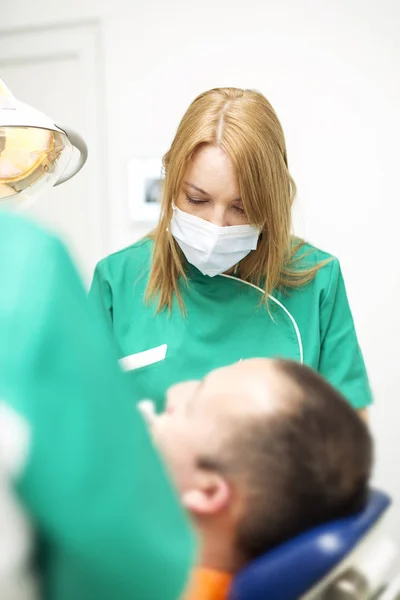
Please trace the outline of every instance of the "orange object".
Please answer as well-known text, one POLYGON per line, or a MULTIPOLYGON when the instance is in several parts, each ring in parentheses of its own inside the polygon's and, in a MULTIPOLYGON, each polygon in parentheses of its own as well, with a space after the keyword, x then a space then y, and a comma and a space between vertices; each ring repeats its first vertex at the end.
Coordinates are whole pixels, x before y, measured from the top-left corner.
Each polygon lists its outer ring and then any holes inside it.
POLYGON ((232 580, 232 575, 226 572, 219 571, 205 568, 197 568, 194 572, 187 592, 183 600, 227 600, 232 580))

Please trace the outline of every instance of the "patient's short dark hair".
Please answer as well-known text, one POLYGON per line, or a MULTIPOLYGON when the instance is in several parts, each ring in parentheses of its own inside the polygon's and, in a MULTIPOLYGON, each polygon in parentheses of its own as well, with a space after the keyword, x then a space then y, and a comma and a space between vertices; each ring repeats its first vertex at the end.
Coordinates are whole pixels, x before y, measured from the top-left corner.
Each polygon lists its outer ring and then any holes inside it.
POLYGON ((276 367, 282 375, 282 410, 278 409, 268 416, 246 422, 233 436, 230 458, 238 467, 247 480, 245 488, 248 492, 246 514, 239 524, 237 539, 238 549, 245 560, 250 560, 301 533, 320 524, 350 515, 362 509, 366 503, 373 459, 372 440, 367 426, 341 394, 313 370, 294 362, 277 360, 276 367))

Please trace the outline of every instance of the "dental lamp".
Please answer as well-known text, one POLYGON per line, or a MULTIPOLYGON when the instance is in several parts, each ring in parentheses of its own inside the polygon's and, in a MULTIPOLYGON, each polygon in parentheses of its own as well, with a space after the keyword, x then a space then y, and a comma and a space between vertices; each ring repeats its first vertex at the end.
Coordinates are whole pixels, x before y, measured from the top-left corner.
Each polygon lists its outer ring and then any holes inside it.
POLYGON ((9 205, 13 208, 24 208, 48 188, 57 186, 73 177, 84 165, 87 159, 87 146, 81 137, 71 129, 56 125, 51 119, 38 110, 16 99, 0 78, 0 207, 9 205))

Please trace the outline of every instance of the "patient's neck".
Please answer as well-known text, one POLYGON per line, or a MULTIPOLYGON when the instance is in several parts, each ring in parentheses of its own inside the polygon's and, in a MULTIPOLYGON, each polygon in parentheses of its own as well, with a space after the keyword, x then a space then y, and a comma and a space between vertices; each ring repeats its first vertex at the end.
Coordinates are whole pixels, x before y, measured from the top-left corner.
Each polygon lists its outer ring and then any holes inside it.
POLYGON ((244 566, 245 561, 239 557, 235 549, 235 541, 233 536, 217 531, 203 531, 200 531, 200 551, 198 565, 202 567, 234 574, 244 566))

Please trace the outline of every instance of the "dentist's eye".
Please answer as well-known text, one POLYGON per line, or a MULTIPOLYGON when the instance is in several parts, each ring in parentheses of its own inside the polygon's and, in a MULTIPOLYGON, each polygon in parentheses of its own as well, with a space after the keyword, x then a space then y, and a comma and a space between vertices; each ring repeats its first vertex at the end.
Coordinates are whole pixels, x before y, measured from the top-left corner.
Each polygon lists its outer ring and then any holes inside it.
POLYGON ((189 203, 195 205, 200 205, 204 204, 208 202, 207 200, 202 200, 194 198, 186 194, 186 198, 189 203))

